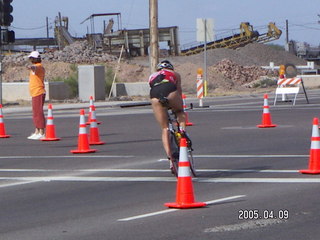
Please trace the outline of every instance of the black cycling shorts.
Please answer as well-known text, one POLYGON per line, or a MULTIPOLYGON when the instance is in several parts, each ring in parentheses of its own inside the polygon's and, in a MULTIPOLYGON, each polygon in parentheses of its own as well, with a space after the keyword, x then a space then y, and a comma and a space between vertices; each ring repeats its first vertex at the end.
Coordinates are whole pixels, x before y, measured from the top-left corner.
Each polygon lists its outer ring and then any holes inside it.
POLYGON ((162 83, 158 85, 154 86, 150 89, 150 98, 155 98, 159 99, 163 97, 167 97, 170 93, 176 91, 177 89, 176 85, 175 84, 171 82, 166 82, 168 83, 162 83))

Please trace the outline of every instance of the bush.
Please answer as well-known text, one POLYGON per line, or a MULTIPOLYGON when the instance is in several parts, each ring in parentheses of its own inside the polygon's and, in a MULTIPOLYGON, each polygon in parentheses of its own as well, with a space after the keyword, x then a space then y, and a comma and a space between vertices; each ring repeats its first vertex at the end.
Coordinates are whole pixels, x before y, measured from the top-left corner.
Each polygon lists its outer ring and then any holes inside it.
POLYGON ((265 88, 277 85, 277 81, 273 79, 269 78, 265 78, 261 79, 261 80, 254 83, 252 87, 255 88, 265 88))
POLYGON ((61 81, 67 84, 70 88, 71 93, 71 97, 74 98, 78 97, 79 94, 78 89, 78 76, 77 65, 73 64, 69 66, 72 71, 72 73, 67 77, 69 78, 65 78, 59 77, 55 78, 51 81, 61 81))
MULTIPOLYGON (((114 77, 114 73, 115 75, 113 68, 109 66, 106 66, 105 77, 105 83, 106 81, 105 90, 107 95, 108 95, 111 89, 112 84, 114 77)), ((117 80, 118 79, 114 80, 117 81, 117 80)))

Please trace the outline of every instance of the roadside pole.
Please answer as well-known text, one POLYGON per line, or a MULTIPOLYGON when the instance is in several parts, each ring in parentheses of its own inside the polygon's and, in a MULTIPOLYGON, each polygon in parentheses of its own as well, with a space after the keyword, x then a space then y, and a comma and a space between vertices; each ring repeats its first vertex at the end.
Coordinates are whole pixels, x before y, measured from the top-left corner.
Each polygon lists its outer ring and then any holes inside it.
POLYGON ((203 74, 204 92, 204 97, 208 96, 207 95, 208 83, 207 70, 207 43, 213 41, 214 36, 213 27, 213 19, 206 19, 198 18, 196 23, 197 25, 197 41, 200 42, 204 42, 203 48, 204 54, 203 74))
POLYGON ((2 105, 3 104, 2 101, 2 53, 0 57, 1 58, 0 63, 0 104, 2 105))
POLYGON ((205 38, 204 45, 204 96, 207 97, 207 19, 204 19, 204 40, 205 38))
POLYGON ((155 72, 156 71, 156 67, 159 61, 159 49, 158 30, 158 0, 149 0, 149 8, 150 28, 150 69, 151 73, 155 72))

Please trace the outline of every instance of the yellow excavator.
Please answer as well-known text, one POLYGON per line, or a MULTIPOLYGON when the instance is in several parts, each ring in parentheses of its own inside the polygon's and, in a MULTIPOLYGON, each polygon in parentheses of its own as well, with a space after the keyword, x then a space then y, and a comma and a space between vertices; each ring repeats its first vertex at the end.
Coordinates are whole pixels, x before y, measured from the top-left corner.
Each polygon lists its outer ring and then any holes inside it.
MULTIPOLYGON (((271 22, 268 25, 268 32, 261 34, 260 35, 258 31, 254 31, 253 26, 248 22, 242 22, 240 25, 240 33, 232 35, 228 37, 213 41, 206 44, 206 48, 209 49, 224 48, 235 49, 246 45, 253 42, 258 42, 263 43, 272 41, 280 38, 282 31, 276 27, 275 23, 271 22)), ((186 55, 184 56, 190 55, 197 54, 204 51, 205 44, 201 44, 193 47, 181 50, 181 55, 186 55)))

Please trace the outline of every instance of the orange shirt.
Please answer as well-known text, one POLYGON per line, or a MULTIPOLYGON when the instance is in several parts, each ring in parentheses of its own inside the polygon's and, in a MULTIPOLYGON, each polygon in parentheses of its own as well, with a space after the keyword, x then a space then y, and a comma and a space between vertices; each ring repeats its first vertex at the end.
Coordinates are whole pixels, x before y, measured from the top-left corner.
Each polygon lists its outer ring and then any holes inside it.
POLYGON ((30 70, 29 81, 29 87, 30 95, 33 97, 46 93, 44 85, 45 70, 41 63, 37 63, 32 65, 33 70, 30 70))

